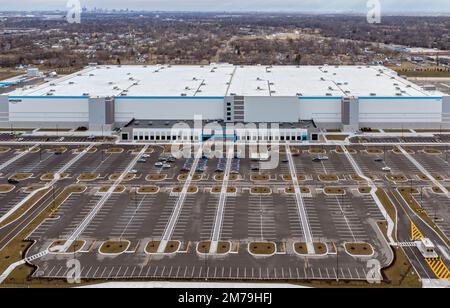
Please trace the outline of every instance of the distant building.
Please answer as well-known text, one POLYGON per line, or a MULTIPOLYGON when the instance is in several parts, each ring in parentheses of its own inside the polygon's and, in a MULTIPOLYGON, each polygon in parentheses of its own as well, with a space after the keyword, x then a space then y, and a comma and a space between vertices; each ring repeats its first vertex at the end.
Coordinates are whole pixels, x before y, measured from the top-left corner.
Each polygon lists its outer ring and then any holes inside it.
MULTIPOLYGON (((394 71, 382 66, 235 66, 228 64, 214 64, 203 66, 177 66, 167 65, 145 66, 100 66, 93 64, 79 72, 38 86, 19 89, 0 97, 0 112, 8 113, 8 120, 0 125, 8 127, 12 124, 22 127, 47 126, 51 123, 69 127, 88 126, 92 129, 111 129, 125 126, 137 118, 143 123, 153 123, 152 130, 158 123, 167 129, 166 120, 169 124, 178 121, 191 121, 199 114, 205 121, 223 123, 282 123, 287 134, 284 140, 302 140, 304 133, 301 123, 310 122, 321 128, 342 128, 346 130, 356 130, 362 127, 404 127, 419 128, 438 127, 443 123, 448 123, 450 118, 450 98, 437 91, 428 91, 398 76, 394 71)), ((33 68, 29 74, 39 74, 33 68)), ((129 138, 137 138, 131 131, 129 138)), ((134 131, 140 131, 134 122, 134 131)), ((152 138, 146 135, 141 138, 152 138)))

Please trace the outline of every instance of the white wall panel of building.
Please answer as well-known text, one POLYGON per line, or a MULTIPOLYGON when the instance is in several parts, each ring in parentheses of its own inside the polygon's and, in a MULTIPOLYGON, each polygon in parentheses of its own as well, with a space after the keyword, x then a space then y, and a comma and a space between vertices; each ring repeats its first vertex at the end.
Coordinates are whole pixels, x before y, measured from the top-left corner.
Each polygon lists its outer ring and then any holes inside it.
POLYGON ((196 97, 152 98, 118 97, 115 100, 115 118, 116 122, 123 123, 127 122, 134 118, 141 119, 179 120, 192 120, 196 115, 200 115, 205 119, 223 119, 224 115, 224 98, 196 97))
POLYGON ((85 122, 89 122, 89 98, 79 97, 9 97, 9 120, 13 122, 85 122))
POLYGON ((421 98, 398 98, 394 97, 386 98, 359 98, 359 110, 360 114, 359 119, 360 123, 412 123, 423 123, 440 122, 442 118, 442 98, 425 97, 421 98))
POLYGON ((299 103, 297 97, 258 97, 246 96, 244 99, 245 113, 244 122, 296 122, 300 119, 300 115, 298 107, 299 103))
POLYGON ((300 115, 300 119, 305 120, 314 119, 315 122, 320 123, 341 123, 341 98, 331 97, 304 98, 300 97, 299 100, 300 115))

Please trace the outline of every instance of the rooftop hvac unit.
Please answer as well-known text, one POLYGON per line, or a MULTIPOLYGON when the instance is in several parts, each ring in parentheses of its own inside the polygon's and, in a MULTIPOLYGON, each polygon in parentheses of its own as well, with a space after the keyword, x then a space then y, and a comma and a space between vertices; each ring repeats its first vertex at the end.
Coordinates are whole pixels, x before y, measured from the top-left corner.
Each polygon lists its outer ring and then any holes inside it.
POLYGON ((197 81, 197 78, 195 77, 194 76, 192 80, 194 81, 197 81))
POLYGON ((322 76, 320 79, 321 81, 325 81, 325 80, 322 76))
POLYGON ((328 90, 332 90, 331 91, 334 89, 330 86, 329 85, 328 90))
POLYGON ((332 94, 330 93, 326 93, 326 96, 332 96, 332 94))
POLYGON ((170 122, 168 121, 166 121, 165 124, 167 126, 169 126, 170 122))
POLYGON ((76 83, 72 81, 71 81, 67 84, 72 85, 76 83))
POLYGON ((111 67, 107 66, 106 69, 111 69, 111 67))
POLYGON ((396 96, 402 96, 402 93, 396 93, 396 96))
POLYGON ((303 96, 303 94, 301 93, 296 93, 296 96, 303 96))
POLYGON ((91 74, 88 75, 91 77, 95 76, 95 75, 91 73, 91 74))
POLYGON ((107 83, 110 85, 113 85, 115 83, 111 81, 112 82, 107 83))
POLYGON ((129 75, 131 75, 131 73, 127 73, 127 77, 129 75))
POLYGON ((260 88, 258 85, 257 90, 261 90, 261 86, 260 88))
POLYGON ((78 74, 76 75, 78 76, 82 76, 82 74, 80 73, 78 74))
POLYGON ((149 126, 152 126, 153 124, 152 120, 151 122, 150 120, 148 123, 149 126))
POLYGON ((190 90, 190 88, 191 87, 187 86, 186 85, 185 90, 190 90))
POLYGON ((185 93, 181 93, 182 98, 183 97, 186 97, 188 95, 185 93))
POLYGON ((381 74, 376 74, 377 77, 381 77, 381 74))
POLYGON ((89 96, 89 93, 83 93, 82 96, 89 96))
POLYGON ((370 93, 370 96, 377 96, 377 94, 375 93, 370 93))
POLYGON ((121 93, 121 96, 127 96, 127 93, 121 93))
POLYGON ((274 84, 274 82, 270 82, 269 85, 273 86, 274 84))
POLYGON ((55 83, 50 83, 50 86, 55 86, 55 83))
POLYGON ((256 80, 259 81, 262 79, 259 77, 258 76, 256 80))
POLYGON ((138 82, 134 82, 136 83, 134 83, 132 84, 136 86, 140 84, 138 82))
POLYGON ((269 92, 272 94, 275 94, 277 92, 273 90, 269 92))
POLYGON ((53 93, 51 92, 46 93, 47 96, 53 96, 53 93))
POLYGON ((135 79, 132 77, 130 77, 129 80, 132 81, 135 79))

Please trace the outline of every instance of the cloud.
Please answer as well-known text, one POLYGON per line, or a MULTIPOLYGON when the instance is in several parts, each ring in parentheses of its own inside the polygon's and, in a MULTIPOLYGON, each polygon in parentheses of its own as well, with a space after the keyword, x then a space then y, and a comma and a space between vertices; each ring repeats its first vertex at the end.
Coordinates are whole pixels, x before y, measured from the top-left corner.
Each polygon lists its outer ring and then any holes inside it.
MULTIPOLYGON (((150 10, 191 11, 298 11, 365 11, 367 0, 255 0, 130 0, 126 1, 120 0, 81 0, 82 5, 91 8, 95 7, 110 8, 122 8, 150 10)), ((450 0, 380 0, 383 11, 410 12, 450 12, 450 0)), ((16 2, 9 0, 0 0, 0 10, 36 10, 59 9, 65 9, 67 0, 21 0, 16 2)))

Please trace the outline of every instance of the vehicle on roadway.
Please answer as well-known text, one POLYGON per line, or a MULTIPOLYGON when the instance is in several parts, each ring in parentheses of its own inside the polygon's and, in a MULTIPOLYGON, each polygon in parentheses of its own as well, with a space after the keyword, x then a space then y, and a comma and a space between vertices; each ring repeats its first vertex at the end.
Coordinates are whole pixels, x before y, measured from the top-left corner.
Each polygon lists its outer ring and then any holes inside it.
POLYGON ((329 159, 329 157, 327 156, 317 156, 319 157, 314 157, 313 160, 315 162, 319 162, 324 161, 329 159))
POLYGON ((379 157, 377 158, 375 158, 374 161, 377 162, 382 162, 385 160, 383 158, 379 157))
POLYGON ((382 168, 382 171, 389 172, 391 171, 391 168, 387 166, 386 166, 382 168))
POLYGON ((10 178, 9 180, 8 178, 8 183, 11 184, 19 184, 19 181, 15 179, 10 178))

